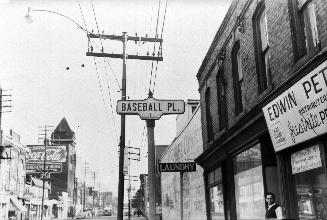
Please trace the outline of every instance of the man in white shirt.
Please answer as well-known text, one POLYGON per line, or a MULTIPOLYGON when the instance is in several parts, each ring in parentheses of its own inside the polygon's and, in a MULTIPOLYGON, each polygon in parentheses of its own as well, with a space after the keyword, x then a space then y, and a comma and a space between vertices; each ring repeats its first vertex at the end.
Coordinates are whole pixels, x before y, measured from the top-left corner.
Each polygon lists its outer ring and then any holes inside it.
POLYGON ((275 195, 273 193, 269 192, 267 192, 266 196, 266 200, 268 207, 267 211, 266 212, 266 216, 265 214, 266 219, 282 219, 282 210, 280 206, 275 203, 275 195))

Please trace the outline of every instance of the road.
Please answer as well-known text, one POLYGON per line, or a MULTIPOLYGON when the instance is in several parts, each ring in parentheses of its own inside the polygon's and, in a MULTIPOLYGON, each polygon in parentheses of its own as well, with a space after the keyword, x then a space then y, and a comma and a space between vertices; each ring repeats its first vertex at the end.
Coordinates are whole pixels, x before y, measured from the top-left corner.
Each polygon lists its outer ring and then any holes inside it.
MULTIPOLYGON (((99 217, 91 218, 86 218, 86 220, 117 220, 117 216, 103 216, 99 217)), ((131 220, 146 220, 146 218, 144 217, 131 216, 131 220)), ((128 217, 126 216, 124 216, 124 220, 128 220, 128 217)))

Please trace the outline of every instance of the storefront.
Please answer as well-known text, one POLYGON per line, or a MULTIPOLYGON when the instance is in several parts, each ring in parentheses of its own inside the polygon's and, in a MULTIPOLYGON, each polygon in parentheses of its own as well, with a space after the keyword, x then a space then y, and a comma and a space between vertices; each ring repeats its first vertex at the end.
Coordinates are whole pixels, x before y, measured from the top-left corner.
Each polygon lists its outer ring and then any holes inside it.
POLYGON ((265 201, 265 194, 272 191, 276 196, 276 201, 280 203, 280 197, 278 177, 277 160, 263 116, 259 109, 255 109, 253 113, 256 117, 239 128, 241 132, 231 138, 221 142, 217 142, 215 148, 209 150, 197 158, 196 162, 202 166, 205 170, 204 174, 206 194, 207 220, 222 220, 229 219, 233 220, 250 219, 265 219, 266 206, 265 201))
POLYGON ((286 216, 302 220, 312 219, 317 220, 327 219, 327 182, 326 167, 327 131, 327 61, 312 67, 305 76, 265 106, 263 110, 275 152, 280 160, 281 182, 281 193, 285 206, 286 216))

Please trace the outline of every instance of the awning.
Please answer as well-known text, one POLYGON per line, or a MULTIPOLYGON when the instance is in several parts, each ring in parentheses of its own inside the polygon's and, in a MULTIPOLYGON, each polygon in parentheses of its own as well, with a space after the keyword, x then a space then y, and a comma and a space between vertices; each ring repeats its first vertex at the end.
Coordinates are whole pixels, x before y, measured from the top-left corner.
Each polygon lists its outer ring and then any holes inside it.
POLYGON ((24 207, 22 203, 16 198, 14 197, 10 197, 11 204, 11 208, 15 208, 16 211, 20 211, 23 212, 27 211, 26 207, 24 207))
MULTIPOLYGON (((43 188, 43 181, 39 179, 37 179, 33 177, 31 178, 35 186, 42 188, 43 188)), ((45 183, 45 189, 51 189, 50 185, 46 182, 45 183)))

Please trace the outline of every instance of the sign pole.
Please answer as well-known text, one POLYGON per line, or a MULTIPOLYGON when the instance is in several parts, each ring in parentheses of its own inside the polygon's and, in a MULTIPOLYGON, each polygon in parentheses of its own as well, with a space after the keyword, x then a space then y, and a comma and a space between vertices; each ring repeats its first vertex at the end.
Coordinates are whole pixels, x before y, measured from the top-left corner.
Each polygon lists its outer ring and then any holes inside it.
POLYGON ((180 172, 180 196, 181 212, 181 220, 183 220, 183 173, 185 172, 180 172))
POLYGON ((146 120, 147 129, 148 145, 148 182, 149 190, 148 188, 149 208, 149 214, 148 219, 155 220, 156 203, 155 198, 155 149, 154 134, 155 120, 146 120))

